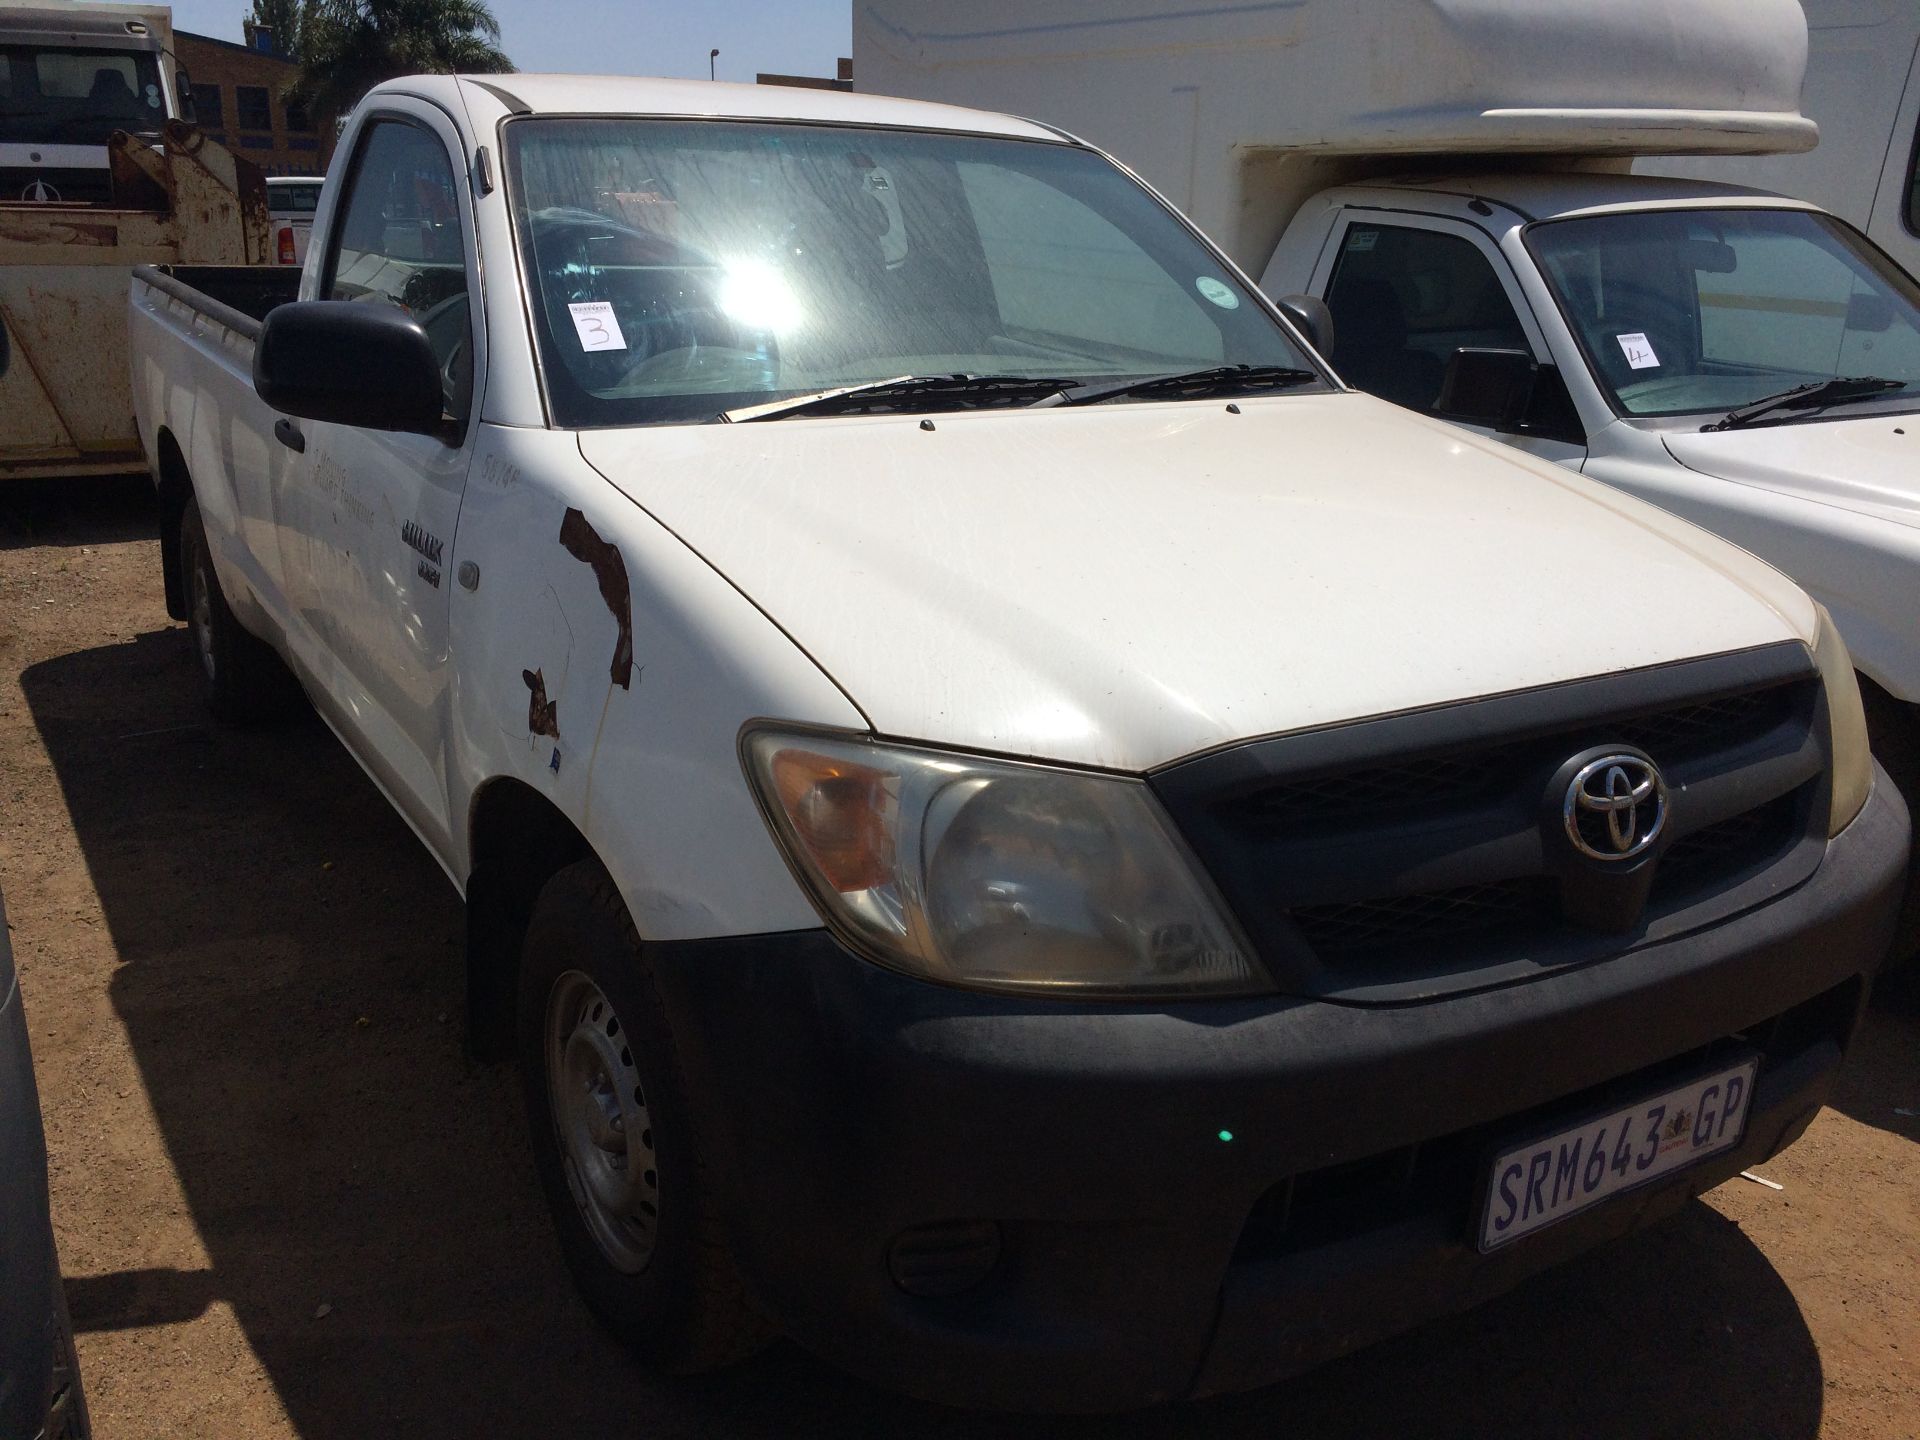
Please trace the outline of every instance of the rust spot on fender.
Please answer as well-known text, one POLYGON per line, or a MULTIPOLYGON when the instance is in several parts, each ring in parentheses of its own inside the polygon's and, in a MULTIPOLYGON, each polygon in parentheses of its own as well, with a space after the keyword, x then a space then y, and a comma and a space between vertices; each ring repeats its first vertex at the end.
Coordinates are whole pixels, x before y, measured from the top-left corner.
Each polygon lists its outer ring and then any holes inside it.
POLYGON ((630 689, 633 669, 633 645, 629 580, 622 556, 616 547, 602 538, 577 508, 569 507, 565 512, 559 534, 559 542, 570 555, 589 566, 595 577, 600 594, 618 624, 618 636, 610 668, 611 679, 623 688, 630 689))
POLYGON ((537 669, 529 671, 523 670, 522 677, 530 692, 528 715, 529 734, 547 736, 556 740, 560 739, 557 724, 557 702, 549 700, 546 693, 543 672, 537 669))

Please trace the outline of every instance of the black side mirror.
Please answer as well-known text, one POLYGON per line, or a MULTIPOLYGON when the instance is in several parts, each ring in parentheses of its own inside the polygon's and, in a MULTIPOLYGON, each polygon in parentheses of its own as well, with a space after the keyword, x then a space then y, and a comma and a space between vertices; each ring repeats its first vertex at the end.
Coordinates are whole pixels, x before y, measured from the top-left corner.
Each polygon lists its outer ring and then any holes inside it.
POLYGON ((190 124, 197 124, 197 113, 190 78, 186 69, 178 68, 175 77, 175 89, 179 114, 179 118, 190 124))
POLYGON ((1274 301, 1277 309, 1292 323, 1323 358, 1330 356, 1334 345, 1334 327, 1332 315, 1327 305, 1317 297, 1301 294, 1292 294, 1274 301))
POLYGON ((0 320, 0 378, 4 378, 9 368, 10 362, 10 339, 4 320, 0 320))
POLYGON ((418 321, 396 306, 376 301, 308 301, 281 305, 269 312, 256 342, 253 371, 254 390, 270 407, 286 415, 377 430, 437 434, 442 430, 443 395, 439 366, 426 333, 418 321))
POLYGON ((1531 400, 1539 367, 1528 352, 1516 349, 1459 346, 1448 359, 1434 412, 1447 420, 1508 428, 1518 425, 1531 400))

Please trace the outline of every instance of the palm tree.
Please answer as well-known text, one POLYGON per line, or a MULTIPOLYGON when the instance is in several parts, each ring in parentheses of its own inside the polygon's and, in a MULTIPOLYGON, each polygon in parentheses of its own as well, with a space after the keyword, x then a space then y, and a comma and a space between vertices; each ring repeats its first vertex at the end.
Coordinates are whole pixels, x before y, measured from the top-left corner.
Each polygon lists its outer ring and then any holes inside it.
POLYGON ((313 116, 330 119, 343 115, 374 85, 396 76, 418 73, 502 73, 516 68, 499 47, 500 27, 485 0, 312 0, 302 8, 297 56, 302 70, 293 92, 313 116))

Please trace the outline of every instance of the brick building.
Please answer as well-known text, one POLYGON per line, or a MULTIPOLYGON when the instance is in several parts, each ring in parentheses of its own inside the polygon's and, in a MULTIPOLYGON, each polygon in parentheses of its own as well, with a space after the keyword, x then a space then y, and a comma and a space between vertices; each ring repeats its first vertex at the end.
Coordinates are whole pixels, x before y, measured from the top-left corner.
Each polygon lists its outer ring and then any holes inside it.
POLYGON ((174 31, 176 53, 190 78, 197 123, 216 139, 270 175, 322 175, 333 145, 299 106, 289 106, 283 96, 299 71, 295 64, 275 51, 270 29, 246 25, 248 43, 233 42, 185 31, 174 31))

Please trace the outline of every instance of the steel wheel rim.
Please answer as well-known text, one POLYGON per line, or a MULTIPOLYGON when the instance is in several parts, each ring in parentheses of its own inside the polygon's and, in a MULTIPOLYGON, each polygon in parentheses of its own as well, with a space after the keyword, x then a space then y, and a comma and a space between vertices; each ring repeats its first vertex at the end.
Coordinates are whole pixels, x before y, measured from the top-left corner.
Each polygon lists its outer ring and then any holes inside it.
POLYGON ((632 1051, 633 1038, 602 991, 586 974, 570 970, 557 979, 549 995, 545 1027, 545 1055, 550 1112, 567 1185, 579 1215, 608 1263, 621 1273, 639 1273, 651 1260, 657 1229, 659 1190, 650 1111, 632 1051))
POLYGON ((190 597, 189 622, 194 644, 204 671, 210 681, 217 679, 215 658, 213 651, 211 586, 204 550, 196 549, 191 574, 192 593, 190 597))

